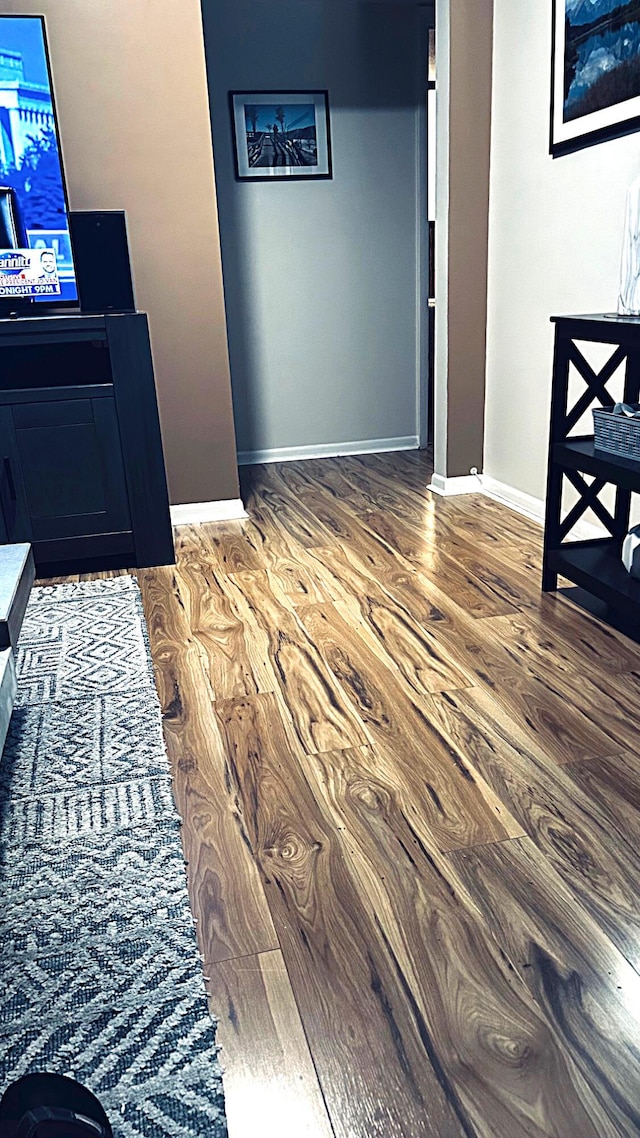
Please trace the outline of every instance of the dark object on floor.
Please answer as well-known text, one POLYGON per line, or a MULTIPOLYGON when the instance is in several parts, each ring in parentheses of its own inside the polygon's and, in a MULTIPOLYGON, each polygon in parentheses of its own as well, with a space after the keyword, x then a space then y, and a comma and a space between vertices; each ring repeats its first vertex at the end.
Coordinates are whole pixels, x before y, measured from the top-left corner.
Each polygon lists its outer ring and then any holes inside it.
POLYGON ((112 1138, 112 1130, 107 1117, 97 1098, 79 1083, 72 1079, 60 1075, 42 1073, 29 1075, 19 1079, 9 1086, 0 1100, 0 1138, 92 1138, 112 1138))

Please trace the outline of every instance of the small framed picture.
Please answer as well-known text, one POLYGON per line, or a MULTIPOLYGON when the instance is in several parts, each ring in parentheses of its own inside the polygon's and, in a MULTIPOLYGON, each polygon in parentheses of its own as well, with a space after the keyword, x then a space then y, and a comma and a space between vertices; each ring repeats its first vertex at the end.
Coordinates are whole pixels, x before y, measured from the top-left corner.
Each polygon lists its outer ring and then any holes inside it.
POLYGON ((553 44, 550 152, 556 156, 640 129, 640 3, 627 0, 553 0, 553 44))
POLYGON ((231 91, 230 98, 234 135, 237 179, 247 181, 288 180, 332 177, 328 91, 283 92, 231 91))

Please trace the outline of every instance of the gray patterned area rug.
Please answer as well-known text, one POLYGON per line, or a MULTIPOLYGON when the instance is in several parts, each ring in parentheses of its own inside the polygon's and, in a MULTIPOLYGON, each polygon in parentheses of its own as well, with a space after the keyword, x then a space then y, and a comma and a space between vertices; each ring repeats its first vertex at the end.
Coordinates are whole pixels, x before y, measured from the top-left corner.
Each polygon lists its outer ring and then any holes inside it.
POLYGON ((210 1018, 188 899, 178 819, 172 796, 141 599, 134 578, 34 588, 21 633, 18 658, 19 692, 6 745, 0 761, 0 1092, 15 1078, 33 1071, 51 1071, 76 1077, 99 1097, 119 1138, 221 1138, 227 1133, 214 1021, 210 1018))

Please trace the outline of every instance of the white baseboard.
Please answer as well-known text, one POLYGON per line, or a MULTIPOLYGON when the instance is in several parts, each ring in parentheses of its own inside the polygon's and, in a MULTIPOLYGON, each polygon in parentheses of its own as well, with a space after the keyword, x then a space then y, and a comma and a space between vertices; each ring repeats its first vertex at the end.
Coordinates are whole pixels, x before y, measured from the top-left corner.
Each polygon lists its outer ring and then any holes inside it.
POLYGON ((545 512, 545 506, 544 501, 501 482, 483 473, 480 477, 483 491, 492 499, 506 505, 515 511, 542 525, 544 524, 545 512))
POLYGON ((209 502, 174 505, 170 507, 172 525, 176 526, 220 521, 241 520, 249 517, 240 498, 209 502))
POLYGON ((474 493, 482 493, 483 488, 477 475, 473 475, 454 477, 447 477, 434 473, 428 489, 437 494, 443 496, 450 496, 474 493))
MULTIPOLYGON (((483 492, 490 498, 503 504, 543 526, 545 518, 545 504, 543 500, 528 494, 486 475, 480 475, 483 492)), ((607 535, 603 528, 582 519, 577 523, 572 532, 572 539, 577 541, 597 539, 607 535)))
MULTIPOLYGON (((544 501, 486 475, 473 475, 449 478, 434 473, 429 489, 433 492, 443 496, 459 495, 479 492, 543 526, 545 519, 545 505, 544 501)), ((603 529, 592 523, 582 520, 576 524, 572 532, 572 540, 591 540, 607 536, 603 529)))
POLYGON ((248 465, 356 455, 405 450, 418 449, 419 443, 418 435, 330 444, 323 444, 267 449, 238 453, 238 465, 248 465))

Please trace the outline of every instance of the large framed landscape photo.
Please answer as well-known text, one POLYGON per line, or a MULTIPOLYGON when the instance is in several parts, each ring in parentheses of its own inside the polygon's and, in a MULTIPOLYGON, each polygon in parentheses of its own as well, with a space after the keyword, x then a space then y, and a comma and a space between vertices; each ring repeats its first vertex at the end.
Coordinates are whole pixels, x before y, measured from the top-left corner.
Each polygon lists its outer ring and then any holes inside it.
POLYGON ((230 98, 233 126, 237 179, 244 181, 288 180, 332 177, 328 91, 285 92, 231 91, 230 98))
POLYGON ((555 156, 640 129, 640 0, 553 0, 553 42, 550 152, 555 156))

